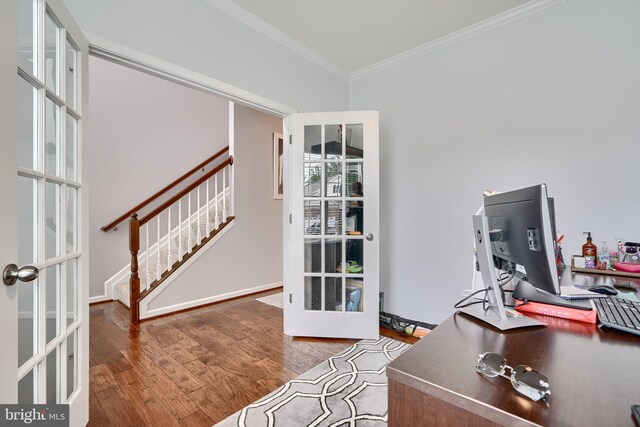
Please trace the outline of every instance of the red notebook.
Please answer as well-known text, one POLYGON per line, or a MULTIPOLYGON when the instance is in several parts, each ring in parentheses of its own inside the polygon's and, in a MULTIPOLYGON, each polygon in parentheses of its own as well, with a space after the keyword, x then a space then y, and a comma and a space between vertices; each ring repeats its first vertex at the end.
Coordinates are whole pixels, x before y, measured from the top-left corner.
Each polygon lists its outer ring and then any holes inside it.
MULTIPOLYGON (((528 302, 528 303, 516 308, 517 311, 525 313, 533 313, 583 322, 587 323, 596 324, 597 322, 597 310, 584 310, 547 304, 535 302, 528 302)), ((516 300, 519 305, 523 302, 516 300)))

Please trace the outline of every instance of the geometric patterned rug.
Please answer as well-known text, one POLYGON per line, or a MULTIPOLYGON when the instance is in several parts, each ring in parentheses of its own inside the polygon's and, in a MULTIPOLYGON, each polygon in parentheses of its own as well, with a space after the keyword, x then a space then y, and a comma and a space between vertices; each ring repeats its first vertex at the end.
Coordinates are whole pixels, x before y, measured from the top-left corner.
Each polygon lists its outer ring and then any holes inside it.
POLYGON ((377 340, 363 340, 285 384, 271 393, 217 424, 216 427, 247 427, 332 426, 384 426, 387 422, 387 388, 386 365, 412 346, 386 337, 382 337, 377 340))

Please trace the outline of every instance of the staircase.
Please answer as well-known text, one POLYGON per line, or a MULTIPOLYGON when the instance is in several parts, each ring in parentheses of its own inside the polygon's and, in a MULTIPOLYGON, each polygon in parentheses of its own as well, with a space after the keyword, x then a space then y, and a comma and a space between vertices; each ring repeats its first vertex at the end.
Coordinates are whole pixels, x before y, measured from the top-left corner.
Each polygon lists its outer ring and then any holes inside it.
POLYGON ((109 280, 117 282, 113 287, 113 298, 121 302, 130 309, 132 323, 140 322, 140 302, 173 274, 186 266, 186 261, 203 248, 234 220, 232 201, 233 156, 228 155, 222 160, 223 155, 230 149, 226 147, 121 216, 101 229, 106 232, 113 229, 129 217, 129 250, 131 254, 131 263, 109 280), (199 172, 204 171, 207 167, 212 169, 198 177, 199 172))

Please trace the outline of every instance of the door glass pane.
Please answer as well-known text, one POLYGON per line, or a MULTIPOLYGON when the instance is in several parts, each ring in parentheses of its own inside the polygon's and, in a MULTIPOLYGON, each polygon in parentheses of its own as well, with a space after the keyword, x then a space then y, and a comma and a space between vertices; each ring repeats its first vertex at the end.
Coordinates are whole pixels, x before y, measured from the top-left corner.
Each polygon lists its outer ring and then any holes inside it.
POLYGON ((46 294, 45 298, 46 341, 47 343, 57 336, 59 323, 58 321, 59 317, 59 294, 60 272, 60 265, 58 264, 46 268, 46 294))
POLYGON ((325 201, 325 215, 326 219, 325 226, 325 234, 330 235, 342 235, 342 219, 343 205, 342 201, 325 201))
POLYGON ((46 360, 46 404, 53 404, 57 403, 58 377, 58 348, 55 348, 47 355, 46 360))
POLYGON ((77 73, 77 52, 69 40, 66 40, 65 47, 66 68, 65 71, 66 93, 65 99, 67 106, 77 111, 77 73))
POLYGON ((363 163, 359 162, 357 163, 347 163, 346 165, 347 187, 346 191, 347 193, 347 197, 363 197, 363 163))
POLYGON ((22 266, 31 264, 37 261, 37 250, 38 246, 37 237, 37 179, 18 176, 18 237, 18 265, 22 266))
POLYGON ((47 259, 54 257, 59 255, 59 228, 60 194, 60 185, 46 181, 45 190, 45 255, 47 259))
POLYGON ((321 247, 322 239, 305 239, 305 265, 304 272, 321 272, 321 247))
POLYGON ((345 231, 347 235, 362 235, 364 228, 364 214, 363 216, 364 208, 364 203, 361 201, 352 201, 347 202, 347 209, 346 216, 345 231))
POLYGON ((66 356, 67 370, 67 389, 66 398, 69 398, 74 391, 76 390, 77 386, 76 380, 77 364, 77 359, 76 336, 77 332, 75 331, 67 337, 67 352, 66 356))
POLYGON ((21 379, 18 384, 18 404, 30 404, 34 403, 34 371, 32 370, 21 379))
POLYGON ((45 18, 45 82, 48 88, 52 90, 54 93, 59 94, 58 89, 58 53, 59 29, 51 17, 47 14, 45 18))
POLYGON ((345 126, 347 131, 346 138, 346 159, 363 159, 363 124, 349 124, 345 126))
POLYGON ((342 278, 328 277, 325 280, 325 311, 342 311, 342 278))
POLYGON ((18 366, 20 366, 28 360, 37 352, 36 342, 36 334, 37 328, 35 307, 37 307, 37 286, 38 278, 34 281, 28 282, 19 282, 18 291, 18 366))
POLYGON ((29 169, 37 169, 37 149, 34 108, 37 103, 36 100, 37 92, 33 86, 19 75, 18 78, 18 164, 29 169))
POLYGON ((321 163, 304 163, 304 197, 321 197, 321 163))
POLYGON ((341 272, 342 258, 342 239, 337 239, 326 239, 325 244, 325 273, 337 273, 341 272))
POLYGON ((66 310, 67 326, 73 323, 77 318, 77 286, 78 270, 77 272, 78 264, 77 259, 69 259, 66 264, 66 306, 67 304, 66 310))
POLYGON ((66 215, 67 219, 66 223, 67 227, 66 238, 66 248, 68 254, 77 251, 77 231, 78 205, 77 196, 78 190, 71 187, 67 187, 67 200, 66 215))
POLYGON ((342 125, 325 125, 325 159, 342 159, 342 125))
POLYGON ((363 297, 363 279, 358 279, 346 278, 346 311, 351 312, 359 312, 363 311, 363 303, 362 305, 363 297))
POLYGON ((321 292, 322 294, 321 281, 322 279, 319 277, 305 277, 304 288, 305 286, 305 309, 317 311, 322 309, 321 304, 322 300, 321 292))
POLYGON ((346 254, 346 274, 360 274, 364 273, 363 266, 363 239, 347 239, 346 248, 347 253, 346 254))
POLYGON ((17 2, 18 8, 18 19, 17 23, 18 29, 18 65, 24 70, 34 75, 34 18, 33 10, 34 2, 31 0, 22 0, 17 2))
POLYGON ((67 114, 66 119, 66 153, 65 157, 66 169, 66 179, 72 181, 77 181, 77 174, 76 170, 77 158, 77 122, 71 115, 67 114))
POLYGON ((59 107, 50 99, 46 97, 45 106, 45 172, 50 175, 59 175, 59 128, 58 124, 59 114, 59 107))
POLYGON ((304 235, 319 235, 321 230, 321 201, 304 201, 304 235))
POLYGON ((312 126, 304 126, 304 160, 321 160, 321 125, 314 125, 312 126))
POLYGON ((335 163, 331 162, 325 164, 325 180, 326 184, 325 191, 325 197, 338 197, 342 196, 342 163, 335 163))

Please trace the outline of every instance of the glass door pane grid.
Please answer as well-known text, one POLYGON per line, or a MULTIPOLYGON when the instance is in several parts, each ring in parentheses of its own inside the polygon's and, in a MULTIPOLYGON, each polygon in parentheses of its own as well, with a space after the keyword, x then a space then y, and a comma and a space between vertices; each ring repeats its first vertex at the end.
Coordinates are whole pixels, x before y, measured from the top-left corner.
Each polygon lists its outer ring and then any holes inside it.
MULTIPOLYGON (((321 277, 320 294, 320 312, 328 311, 326 306, 327 278, 339 278, 341 285, 341 306, 340 311, 345 312, 345 272, 335 273, 326 271, 327 265, 326 243, 328 239, 335 240, 340 240, 341 253, 340 262, 344 267, 345 259, 345 252, 346 244, 344 236, 345 212, 345 180, 341 179, 340 185, 342 186, 339 197, 329 197, 327 194, 327 183, 326 164, 333 163, 340 163, 340 173, 343 178, 345 175, 345 137, 343 133, 341 142, 342 148, 342 154, 341 159, 326 159, 326 132, 325 125, 321 125, 320 148, 320 159, 313 158, 303 162, 303 165, 310 164, 320 164, 320 197, 303 197, 303 201, 320 201, 320 236, 310 235, 303 234, 303 238, 313 237, 319 240, 321 259, 320 263, 321 269, 321 273, 303 273, 304 277, 321 277), (327 201, 340 201, 341 210, 342 229, 340 235, 327 235, 327 201)), ((334 307, 331 311, 336 311, 334 307)))
MULTIPOLYGON (((66 378, 66 370, 67 340, 70 335, 78 336, 82 320, 82 312, 78 304, 81 291, 81 229, 78 219, 82 204, 81 166, 76 162, 76 181, 65 180, 66 170, 66 126, 62 126, 62 119, 67 117, 67 113, 76 120, 76 159, 81 159, 81 116, 79 112, 81 107, 80 72, 80 54, 78 48, 44 0, 36 0, 34 7, 37 23, 34 27, 35 75, 18 65, 17 73, 36 89, 35 117, 37 158, 36 169, 19 167, 18 174, 35 180, 37 184, 38 252, 38 262, 33 264, 42 269, 34 295, 34 320, 37 324, 34 338, 35 354, 18 368, 18 380, 33 374, 34 403, 55 403, 46 401, 47 391, 46 362, 49 355, 57 351, 56 388, 56 401, 66 401, 66 378), (45 182, 56 183, 59 194, 56 227, 59 249, 57 256, 46 259, 44 240, 46 229, 45 182), (48 98, 58 109, 56 135, 58 144, 57 175, 45 173, 45 122, 45 102, 48 98), (47 269, 56 268, 58 264, 60 269, 55 309, 58 314, 56 336, 47 345, 46 332, 46 284, 47 269), (55 59, 57 65, 55 87, 55 92, 45 85, 45 35, 43 30, 46 14, 58 25, 55 59), (75 108, 68 108, 67 103, 73 103, 74 99, 64 100, 58 94, 66 94, 64 72, 66 68, 64 50, 60 48, 68 39, 75 50, 76 74, 75 108), (76 234, 76 247, 68 252, 66 243, 67 220, 67 188, 77 189, 75 214, 76 234), (67 327, 67 262, 75 259, 76 271, 75 287, 77 291, 75 320, 67 327)), ((79 384, 76 359, 74 366, 74 383, 79 384)), ((72 350, 77 360, 77 350, 72 350)))
POLYGON ((38 20, 37 10, 37 6, 35 1, 21 0, 18 4, 18 50, 16 53, 18 58, 18 67, 30 74, 37 74, 37 54, 38 20), (22 27, 26 24, 26 28, 22 27), (25 28, 27 31, 23 31, 25 28), (27 38, 25 41, 25 35, 27 38))
POLYGON ((342 190, 340 196, 342 206, 341 217, 342 226, 341 235, 342 254, 341 269, 341 291, 342 297, 341 312, 346 312, 347 303, 346 298, 346 267, 347 253, 346 240, 345 236, 346 232, 346 221, 347 205, 345 200, 346 192, 346 166, 345 162, 346 156, 346 125, 344 123, 340 125, 344 132, 341 132, 341 144, 342 148, 341 163, 341 180, 342 190))

